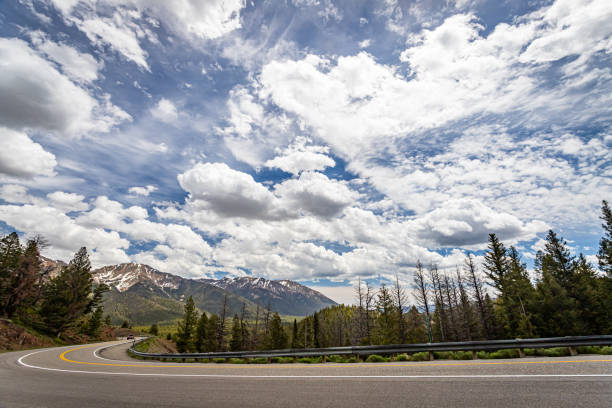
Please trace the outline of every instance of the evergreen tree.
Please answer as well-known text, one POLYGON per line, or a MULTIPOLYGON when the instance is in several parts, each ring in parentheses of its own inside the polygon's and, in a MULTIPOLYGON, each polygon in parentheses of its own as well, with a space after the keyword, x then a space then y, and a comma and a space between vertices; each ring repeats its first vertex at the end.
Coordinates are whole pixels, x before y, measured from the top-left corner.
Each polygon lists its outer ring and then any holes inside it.
POLYGON ((485 296, 481 279, 477 275, 476 265, 474 264, 472 254, 468 254, 466 258, 465 265, 466 278, 472 290, 472 293, 474 297, 484 336, 487 340, 492 337, 492 332, 490 323, 488 319, 487 305, 485 303, 485 296))
POLYGON ((78 320, 90 311, 95 299, 91 298, 93 280, 91 274, 91 265, 86 250, 83 246, 75 255, 68 266, 64 267, 59 275, 51 281, 47 288, 44 301, 41 307, 41 314, 48 330, 59 336, 66 330, 75 326, 78 320))
POLYGON ((230 351, 237 351, 241 350, 242 346, 242 331, 241 327, 240 320, 236 313, 233 318, 231 337, 230 344, 230 351))
POLYGON ((95 337, 99 337, 99 330, 101 326, 102 322, 103 312, 103 306, 98 306, 91 315, 87 325, 87 331, 86 331, 89 336, 95 337))
POLYGON ((313 316, 313 326, 314 346, 316 348, 320 348, 319 329, 319 321, 318 314, 316 311, 313 316))
POLYGON ((208 326, 208 318, 205 312, 203 312, 199 319, 197 324, 195 340, 194 345, 197 352, 201 352, 210 351, 207 347, 208 347, 208 339, 209 335, 208 326))
POLYGON ((111 325, 111 319, 110 315, 106 315, 105 318, 104 322, 105 326, 110 327, 111 325))
POLYGON ((269 338, 267 346, 268 349, 285 349, 287 346, 287 335, 283 329, 281 319, 279 315, 275 312, 272 317, 270 323, 269 338))
POLYGON ((570 253, 566 243, 564 239, 558 237, 554 231, 549 230, 546 239, 545 247, 544 251, 538 254, 538 263, 542 270, 547 270, 552 276, 565 290, 568 294, 572 294, 572 280, 574 269, 574 260, 570 253))
POLYGON ((379 290, 376 305, 378 313, 376 339, 377 344, 394 344, 398 343, 397 334, 397 315, 391 295, 384 282, 379 290))
POLYGON ((190 296, 184 307, 184 313, 183 319, 179 322, 177 330, 177 350, 182 353, 190 351, 194 349, 193 341, 195 336, 195 329, 198 319, 198 314, 192 297, 190 296))
POLYGON ((598 254, 597 256, 600 269, 607 274, 608 278, 612 279, 612 212, 606 200, 602 200, 602 214, 601 218, 604 222, 602 226, 604 230, 604 234, 600 241, 598 254))
POLYGON ((6 246, 1 244, 0 248, 8 250, 8 253, 3 253, 0 257, 7 256, 9 265, 0 276, 4 276, 5 279, 0 280, 0 308, 6 317, 11 318, 15 313, 19 311, 22 318, 29 307, 33 306, 38 299, 40 293, 41 281, 41 264, 38 243, 36 240, 29 240, 24 250, 20 251, 19 241, 16 235, 11 234, 8 241, 12 241, 6 246), (13 256, 16 256, 16 264, 11 265, 13 256))
POLYGON ((149 331, 151 335, 157 336, 159 333, 158 325, 154 323, 155 324, 152 324, 149 331))
POLYGON ((536 294, 534 308, 537 312, 533 315, 533 320, 537 329, 537 334, 543 337, 552 337, 576 334, 574 329, 574 325, 576 321, 576 310, 574 300, 568 296, 567 292, 563 286, 559 284, 549 267, 543 266, 540 262, 543 256, 540 252, 536 257, 536 268, 540 274, 536 287, 536 294))
POLYGON ((212 314, 208 319, 207 328, 206 351, 212 352, 215 351, 222 351, 218 349, 217 333, 218 333, 220 321, 218 316, 216 314, 212 314))
POLYGON ((494 288, 501 294, 505 293, 504 287, 505 285, 505 280, 508 269, 508 261, 505 247, 502 242, 499 241, 496 235, 492 233, 493 234, 489 234, 489 240, 488 249, 484 257, 484 271, 486 275, 491 281, 494 288))
POLYGON ((295 318, 293 324, 292 339, 291 344, 291 348, 294 349, 298 348, 298 344, 299 340, 298 335, 298 328, 297 321, 295 318))
POLYGON ((515 337, 528 338, 534 336, 534 330, 529 311, 534 301, 535 291, 528 274, 525 264, 521 262, 519 254, 515 247, 511 246, 508 251, 508 269, 504 291, 502 298, 502 304, 504 316, 502 319, 505 329, 506 337, 515 337))

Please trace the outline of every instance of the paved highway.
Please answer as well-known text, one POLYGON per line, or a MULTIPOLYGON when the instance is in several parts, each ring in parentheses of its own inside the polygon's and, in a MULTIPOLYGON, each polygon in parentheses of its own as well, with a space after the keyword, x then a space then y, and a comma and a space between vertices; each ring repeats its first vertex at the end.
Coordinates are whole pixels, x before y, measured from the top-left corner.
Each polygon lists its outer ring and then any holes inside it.
POLYGON ((111 342, 84 346, 77 346, 0 354, 0 407, 283 407, 520 407, 612 407, 612 356, 581 355, 576 357, 473 361, 447 361, 364 364, 306 364, 242 365, 146 362, 130 359, 125 352, 129 344, 123 342, 111 342))

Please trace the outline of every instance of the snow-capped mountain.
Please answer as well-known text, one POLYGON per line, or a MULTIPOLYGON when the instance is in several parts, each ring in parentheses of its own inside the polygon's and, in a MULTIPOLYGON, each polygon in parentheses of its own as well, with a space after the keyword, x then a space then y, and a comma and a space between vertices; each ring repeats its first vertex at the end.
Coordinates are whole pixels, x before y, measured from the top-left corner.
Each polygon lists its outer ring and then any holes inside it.
MULTIPOLYGON (((147 265, 134 263, 123 264, 106 266, 92 271, 94 282, 107 284, 111 289, 105 296, 104 305, 105 313, 109 314, 115 324, 126 320, 137 325, 146 325, 174 320, 182 316, 184 301, 192 296, 197 308, 206 312, 219 314, 226 296, 229 301, 229 314, 240 313, 244 303, 248 315, 254 315, 258 304, 262 307, 270 306, 272 310, 284 315, 307 315, 327 306, 337 304, 317 291, 292 281, 285 280, 277 281, 250 277, 226 278, 218 280, 204 279, 189 279, 160 271, 147 265)), ((57 276, 66 264, 60 261, 43 258, 43 266, 49 273, 49 277, 57 276)))
POLYGON ((203 279, 199 280, 205 282, 228 291, 252 301, 265 307, 269 304, 271 309, 287 315, 307 315, 328 306, 337 304, 335 302, 319 292, 293 281, 287 280, 268 280, 263 278, 247 277, 243 277, 229 278, 227 277, 219 280, 203 279))
POLYGON ((93 278, 96 283, 104 283, 109 286, 114 288, 120 292, 125 292, 133 286, 140 283, 146 283, 152 285, 165 293, 169 289, 175 290, 179 288, 180 282, 183 278, 170 274, 161 272, 147 265, 130 263, 125 263, 117 265, 106 266, 93 271, 93 278))

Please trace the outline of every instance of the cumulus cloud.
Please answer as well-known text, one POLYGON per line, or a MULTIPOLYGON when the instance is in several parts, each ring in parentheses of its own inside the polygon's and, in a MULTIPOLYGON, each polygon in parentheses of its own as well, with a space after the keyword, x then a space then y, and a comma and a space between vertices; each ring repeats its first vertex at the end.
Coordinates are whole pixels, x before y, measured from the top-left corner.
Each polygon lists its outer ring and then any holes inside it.
POLYGON ((20 178, 31 178, 38 175, 49 176, 55 175, 54 169, 57 164, 55 156, 51 153, 47 152, 41 145, 32 141, 28 135, 22 132, 9 129, 0 126, 0 174, 4 174, 10 176, 20 178))
POLYGON ((502 240, 515 242, 521 240, 526 241, 535 238, 537 233, 545 232, 549 227, 546 223, 536 221, 526 224, 511 214, 497 212, 475 200, 467 199, 455 199, 446 201, 443 205, 415 220, 414 224, 416 231, 420 238, 436 246, 449 247, 467 247, 478 244, 483 245, 487 240, 489 234, 493 232, 502 240))
POLYGON ((331 180, 321 173, 313 172, 303 172, 298 179, 291 179, 279 184, 275 188, 276 194, 284 201, 283 205, 323 217, 330 217, 338 214, 345 208, 353 203, 358 196, 355 192, 351 191, 347 186, 339 182, 331 180))
POLYGON ((277 199, 267 188, 256 182, 250 175, 232 169, 224 163, 201 163, 177 177, 181 187, 190 194, 189 199, 194 205, 200 205, 219 214, 232 217, 259 218, 274 218, 278 216, 277 199))
POLYGON ((52 193, 47 194, 47 198, 48 198, 51 206, 60 210, 68 212, 73 211, 79 211, 77 212, 86 211, 89 207, 89 205, 83 201, 85 197, 83 195, 72 193, 68 193, 61 191, 57 191, 52 193))
POLYGON ((146 185, 148 186, 141 187, 137 186, 131 187, 128 191, 129 193, 134 195, 145 196, 145 197, 151 195, 149 194, 156 191, 159 189, 155 186, 151 185, 146 185))
POLYGON ((99 102, 84 89, 75 84, 62 74, 49 62, 41 57, 24 41, 13 38, 0 38, 0 59, 3 63, 0 67, 0 124, 15 129, 32 128, 79 136, 91 131, 106 132, 114 126, 131 118, 127 113, 112 104, 108 95, 99 102))
POLYGON ((178 113, 175 105, 168 99, 162 98, 150 111, 152 116, 156 119, 166 123, 171 123, 175 122, 178 118, 178 113))
POLYGON ((9 184, 5 184, 0 187, 0 198, 6 202, 10 203, 21 204, 31 203, 36 199, 28 194, 27 188, 21 185, 9 184))
POLYGON ((329 152, 329 148, 324 146, 309 145, 310 139, 302 137, 297 137, 292 145, 284 149, 278 149, 279 155, 273 159, 266 161, 265 166, 271 168, 278 168, 286 172, 294 174, 298 174, 303 171, 308 171, 323 170, 328 167, 335 167, 335 161, 327 155, 329 152))

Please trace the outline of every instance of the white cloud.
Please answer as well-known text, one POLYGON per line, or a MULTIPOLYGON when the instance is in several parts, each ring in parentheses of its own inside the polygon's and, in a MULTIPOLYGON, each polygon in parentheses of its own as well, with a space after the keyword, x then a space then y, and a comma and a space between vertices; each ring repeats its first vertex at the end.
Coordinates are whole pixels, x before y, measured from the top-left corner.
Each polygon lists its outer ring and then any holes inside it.
POLYGON ((142 42, 146 39, 152 43, 158 43, 156 36, 147 26, 161 23, 168 31, 185 39, 196 41, 218 38, 240 27, 240 12, 245 6, 244 0, 176 0, 172 1, 160 0, 68 0, 51 0, 56 8, 61 11, 66 20, 74 24, 89 37, 95 45, 108 45, 116 51, 145 70, 150 71, 147 52, 143 48, 142 42))
POLYGON ((23 41, 15 38, 0 38, 0 60, 4 62, 0 66, 0 105, 4 108, 0 109, 0 125, 16 129, 31 128, 52 131, 75 136, 80 136, 89 132, 106 132, 116 125, 131 118, 128 114, 112 104, 108 95, 98 102, 88 92, 71 81, 55 69, 53 65, 42 58, 23 41))
POLYGON ((283 201, 284 205, 302 212, 303 211, 322 217, 330 217, 338 214, 345 208, 353 203, 357 199, 358 195, 343 184, 337 181, 331 180, 321 173, 313 172, 304 172, 296 179, 291 179, 276 185, 275 192, 283 201))
POLYGON ((145 197, 151 195, 149 194, 156 191, 159 189, 155 186, 151 185, 146 185, 148 186, 142 187, 137 186, 131 187, 128 191, 129 193, 134 195, 145 196, 145 197))
POLYGON ((126 25, 127 22, 120 12, 115 12, 112 18, 104 18, 98 17, 88 18, 81 20, 74 20, 81 31, 85 33, 92 43, 99 46, 106 44, 110 45, 113 49, 121 54, 129 60, 135 63, 144 69, 150 72, 150 68, 147 62, 147 53, 141 48, 137 32, 126 25))
POLYGON ((178 113, 175 105, 168 99, 162 98, 150 111, 151 115, 156 119, 166 123, 171 123, 175 122, 178 118, 178 113))
POLYGON ((5 184, 0 187, 0 198, 8 203, 22 204, 31 203, 35 201, 34 197, 30 196, 28 192, 27 188, 21 185, 9 184, 5 184))
POLYGON ((371 39, 366 39, 364 40, 359 42, 358 44, 360 48, 365 49, 363 48, 368 48, 371 44, 371 39))
POLYGON ((87 228, 80 225, 61 211, 55 208, 37 205, 0 205, 0 219, 18 230, 23 231, 30 235, 41 235, 52 245, 44 254, 57 259, 69 260, 76 251, 82 246, 86 246, 92 252, 92 260, 95 265, 99 265, 128 262, 129 258, 123 251, 129 247, 129 241, 120 237, 116 231, 107 232, 102 228, 87 228))
POLYGON ((232 169, 223 163, 201 163, 177 177, 181 187, 190 194, 189 199, 193 205, 201 206, 224 216, 252 218, 274 218, 279 216, 276 197, 270 191, 260 184, 254 181, 250 175, 232 169))
POLYGON ((74 48, 62 43, 53 42, 46 37, 44 33, 37 31, 30 34, 35 47, 49 58, 57 63, 62 67, 62 71, 74 81, 79 82, 89 83, 98 79, 98 72, 103 68, 104 64, 102 61, 98 62, 93 56, 89 54, 81 53, 74 48))
POLYGON ((297 137, 291 146, 284 149, 278 149, 279 155, 272 159, 265 162, 265 166, 271 168, 278 168, 286 172, 294 174, 298 174, 303 171, 308 171, 323 170, 328 167, 335 167, 335 161, 327 155, 329 148, 324 146, 308 145, 312 141, 303 137, 297 137))
POLYGON ((72 211, 76 211, 80 212, 85 211, 89 209, 89 205, 83 201, 85 197, 83 195, 72 193, 68 193, 60 191, 57 191, 52 193, 46 194, 51 206, 60 210, 68 212, 72 211))
POLYGON ((51 153, 47 152, 40 144, 34 142, 25 133, 5 128, 0 126, 0 174, 4 174, 10 176, 20 178, 31 178, 38 175, 49 176, 55 175, 54 169, 57 164, 55 156, 51 153))

